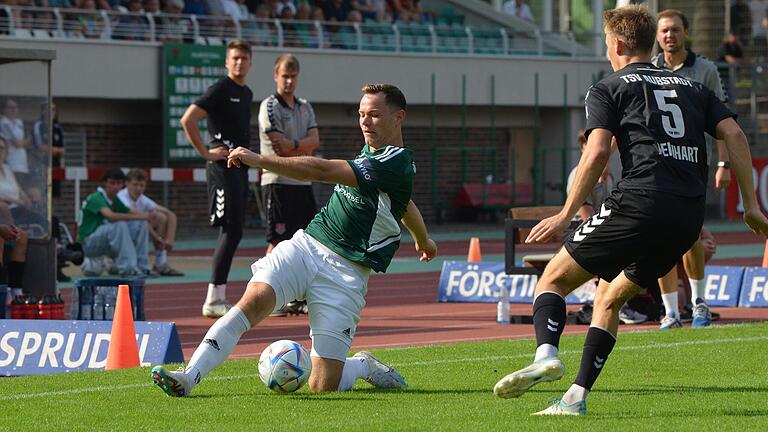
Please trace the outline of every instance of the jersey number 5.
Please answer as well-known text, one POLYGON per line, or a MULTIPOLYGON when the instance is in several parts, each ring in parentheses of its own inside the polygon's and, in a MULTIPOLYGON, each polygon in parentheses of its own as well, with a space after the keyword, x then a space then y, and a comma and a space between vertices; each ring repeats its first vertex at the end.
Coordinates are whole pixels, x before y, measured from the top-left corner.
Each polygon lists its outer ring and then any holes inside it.
POLYGON ((682 138, 685 134, 685 126, 681 109, 678 105, 673 102, 667 102, 667 98, 677 98, 677 94, 675 90, 654 90, 653 92, 658 108, 663 111, 669 113, 669 115, 662 114, 662 125, 666 133, 672 138, 682 138))

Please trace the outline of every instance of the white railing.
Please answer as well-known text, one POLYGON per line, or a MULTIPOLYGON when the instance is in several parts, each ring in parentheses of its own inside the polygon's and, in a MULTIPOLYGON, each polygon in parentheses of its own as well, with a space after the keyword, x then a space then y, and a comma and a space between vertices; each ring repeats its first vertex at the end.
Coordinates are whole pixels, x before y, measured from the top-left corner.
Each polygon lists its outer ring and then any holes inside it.
POLYGON ((154 13, 6 6, 0 6, 6 13, 0 15, 0 37, 43 39, 90 39, 128 41, 139 43, 162 43, 167 42, 216 45, 224 45, 229 39, 239 38, 248 40, 253 46, 410 53, 476 55, 593 57, 594 53, 589 48, 597 35, 582 35, 578 38, 571 34, 548 33, 539 31, 517 31, 485 26, 392 24, 388 23, 348 23, 268 19, 237 20, 227 16, 210 16, 154 13))

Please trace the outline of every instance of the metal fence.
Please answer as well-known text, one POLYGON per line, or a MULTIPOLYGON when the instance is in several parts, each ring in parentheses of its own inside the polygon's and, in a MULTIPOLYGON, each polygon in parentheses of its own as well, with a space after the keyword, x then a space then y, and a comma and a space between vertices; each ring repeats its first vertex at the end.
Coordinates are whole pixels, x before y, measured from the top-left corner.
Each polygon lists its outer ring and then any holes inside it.
POLYGON ((596 57, 593 41, 601 36, 591 34, 549 33, 538 31, 516 31, 489 25, 466 26, 458 23, 427 24, 349 23, 269 19, 236 20, 228 16, 204 16, 158 13, 116 12, 112 11, 8 6, 0 6, 0 36, 39 39, 96 39, 104 41, 117 40, 150 43, 170 42, 221 45, 230 39, 238 38, 245 39, 257 46, 407 53, 422 53, 466 55, 596 57))

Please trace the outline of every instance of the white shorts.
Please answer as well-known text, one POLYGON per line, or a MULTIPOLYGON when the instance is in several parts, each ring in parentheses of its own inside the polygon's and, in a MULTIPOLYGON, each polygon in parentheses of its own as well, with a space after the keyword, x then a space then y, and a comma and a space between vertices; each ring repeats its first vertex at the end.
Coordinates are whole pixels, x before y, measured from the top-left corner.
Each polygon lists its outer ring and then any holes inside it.
POLYGON ((272 252, 251 265, 253 275, 250 281, 268 283, 273 289, 276 296, 275 310, 294 300, 307 300, 310 334, 313 342, 311 355, 326 358, 344 361, 351 345, 365 300, 370 269, 340 256, 321 244, 302 230, 298 230, 290 240, 280 242, 272 252))

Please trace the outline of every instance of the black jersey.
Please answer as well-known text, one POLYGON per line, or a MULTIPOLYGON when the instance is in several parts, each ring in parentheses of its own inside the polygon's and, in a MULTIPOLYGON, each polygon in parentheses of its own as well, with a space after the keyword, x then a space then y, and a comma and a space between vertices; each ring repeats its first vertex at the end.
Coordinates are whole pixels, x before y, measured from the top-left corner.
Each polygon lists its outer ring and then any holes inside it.
POLYGON ((246 86, 240 86, 228 77, 224 77, 211 86, 194 104, 205 110, 207 114, 207 126, 210 137, 210 142, 214 144, 223 144, 233 148, 239 146, 250 147, 250 130, 251 106, 253 95, 250 89, 246 86))
POLYGON ((707 171, 707 156, 704 132, 715 137, 717 124, 723 119, 735 116, 716 96, 713 92, 701 84, 658 68, 649 63, 632 63, 605 78, 589 89, 586 98, 586 136, 595 128, 608 129, 616 137, 622 163, 622 179, 616 187, 620 190, 645 190, 660 191, 688 197, 702 196, 706 193, 707 171))

